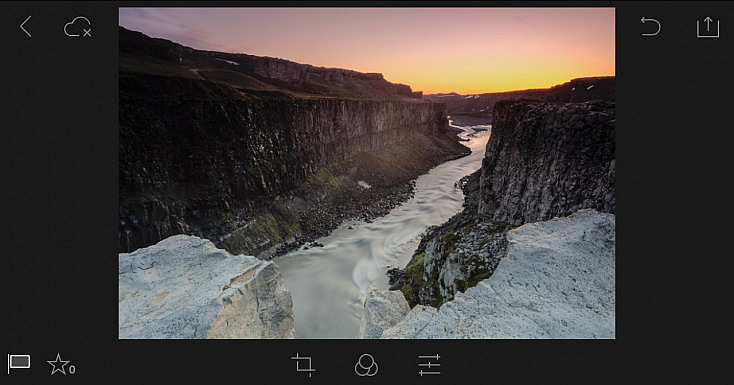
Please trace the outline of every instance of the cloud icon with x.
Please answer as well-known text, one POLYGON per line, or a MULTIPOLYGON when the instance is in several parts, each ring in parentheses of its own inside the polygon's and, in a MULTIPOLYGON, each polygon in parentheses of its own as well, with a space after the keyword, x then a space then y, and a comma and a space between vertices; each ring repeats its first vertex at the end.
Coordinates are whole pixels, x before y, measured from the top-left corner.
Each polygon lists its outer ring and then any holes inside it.
POLYGON ((78 16, 69 22, 64 25, 64 32, 66 36, 73 37, 91 37, 91 22, 86 17, 82 16, 78 16), (89 28, 84 29, 86 23, 89 28))

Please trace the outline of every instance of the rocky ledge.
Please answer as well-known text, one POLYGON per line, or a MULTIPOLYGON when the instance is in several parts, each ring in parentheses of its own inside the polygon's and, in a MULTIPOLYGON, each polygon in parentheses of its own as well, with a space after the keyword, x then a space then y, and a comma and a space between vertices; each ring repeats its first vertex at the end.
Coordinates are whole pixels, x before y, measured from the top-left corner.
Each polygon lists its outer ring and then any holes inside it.
POLYGON ((154 245, 128 253, 119 253, 119 338, 163 339, 172 338, 190 339, 195 338, 295 338, 294 321, 291 296, 282 279, 279 268, 274 263, 260 260, 252 256, 234 255, 217 248, 208 240, 193 236, 177 235, 165 239, 154 245))
MULTIPOLYGON (((382 330, 383 325, 395 325, 384 329, 381 333, 364 333, 365 338, 611 338, 615 338, 615 216, 586 208, 567 217, 523 225, 507 233, 507 252, 492 276, 446 302, 439 308, 417 305, 404 318, 399 311, 388 312, 392 319, 381 318, 378 325, 368 324, 374 317, 368 317, 369 297, 363 320, 363 330, 382 330)), ((396 305, 382 305, 386 309, 397 308, 404 299, 400 291, 391 291, 387 297, 396 305)), ((371 297, 380 297, 379 293, 371 293, 371 297)))
POLYGON ((581 209, 590 209, 613 214, 616 206, 615 105, 613 101, 598 100, 581 103, 555 103, 533 100, 497 101, 493 115, 494 120, 481 169, 463 180, 462 187, 465 194, 465 209, 442 225, 430 229, 424 234, 414 255, 406 267, 391 272, 391 288, 401 290, 410 304, 430 305, 437 308, 482 280, 490 277, 506 251, 507 242, 506 233, 517 226, 569 215, 581 209))
POLYGON ((360 325, 359 338, 368 339, 379 338, 382 334, 384 330, 393 326, 407 315, 410 310, 410 306, 404 296, 400 291, 381 291, 371 288, 365 300, 363 314, 360 325))

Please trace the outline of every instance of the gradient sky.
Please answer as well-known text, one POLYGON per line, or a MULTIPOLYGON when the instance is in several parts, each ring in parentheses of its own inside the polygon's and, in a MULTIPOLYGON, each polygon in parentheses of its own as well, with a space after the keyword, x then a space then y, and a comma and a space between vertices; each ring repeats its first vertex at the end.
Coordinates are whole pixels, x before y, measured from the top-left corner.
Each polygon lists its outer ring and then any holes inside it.
POLYGON ((192 48, 275 57, 317 66, 343 68, 364 72, 380 72, 388 81, 406 84, 425 93, 456 92, 463 94, 550 87, 577 77, 615 75, 615 14, 613 8, 120 8, 119 23, 126 28, 179 43, 192 48))

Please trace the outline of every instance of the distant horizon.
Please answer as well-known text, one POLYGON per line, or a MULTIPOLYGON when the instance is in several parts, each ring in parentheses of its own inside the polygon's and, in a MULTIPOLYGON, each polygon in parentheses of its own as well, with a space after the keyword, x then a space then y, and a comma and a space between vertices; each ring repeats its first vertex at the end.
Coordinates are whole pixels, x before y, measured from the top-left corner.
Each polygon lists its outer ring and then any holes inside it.
POLYGON ((424 95, 456 93, 462 95, 544 89, 578 78, 615 76, 614 27, 614 8, 417 8, 413 9, 385 8, 309 8, 287 9, 253 8, 164 8, 119 8, 119 26, 199 50, 271 57, 324 68, 336 68, 366 73, 380 73, 389 82, 409 85, 413 91, 422 91, 424 95), (441 27, 454 17, 464 23, 441 27), (203 27, 201 23, 215 25, 213 29, 203 27), (231 36, 248 36, 239 40, 231 36), (318 21, 328 19, 332 24, 318 21), (494 40, 486 36, 500 36, 494 40))

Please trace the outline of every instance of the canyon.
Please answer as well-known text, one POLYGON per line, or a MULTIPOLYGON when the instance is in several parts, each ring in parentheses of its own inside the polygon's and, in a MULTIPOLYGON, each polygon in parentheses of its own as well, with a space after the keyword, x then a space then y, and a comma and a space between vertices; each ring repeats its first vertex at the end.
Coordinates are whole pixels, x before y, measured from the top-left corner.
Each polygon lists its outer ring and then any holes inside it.
POLYGON ((615 121, 613 100, 595 100, 576 103, 551 102, 536 100, 499 101, 494 108, 494 122, 480 170, 467 177, 464 186, 466 196, 465 209, 441 226, 430 228, 426 233, 406 269, 393 272, 392 288, 401 290, 411 305, 421 304, 437 307, 452 299, 455 293, 463 291, 490 277, 506 252, 508 231, 522 224, 547 220, 588 208, 613 214, 616 205, 615 192, 615 121))
POLYGON ((493 124, 480 170, 464 178, 465 208, 445 223, 428 229, 405 269, 391 269, 391 290, 372 292, 365 302, 360 338, 615 338, 615 212, 616 205, 615 112, 613 99, 597 99, 575 102, 562 102, 533 99, 496 101, 492 115, 493 124), (376 309, 385 309, 379 320, 371 315, 376 309), (412 308, 406 315, 404 309, 406 303, 412 308))
POLYGON ((384 214, 411 195, 411 181, 440 163, 469 154, 469 150, 456 141, 456 130, 448 127, 444 105, 421 99, 409 86, 389 83, 379 74, 365 74, 347 70, 315 67, 274 58, 194 50, 166 40, 152 38, 120 27, 120 65, 119 250, 126 252, 151 245, 174 234, 199 235, 232 252, 270 258, 327 234, 346 218, 370 219, 384 214))
MULTIPOLYGON (((317 67, 277 58, 197 50, 120 27, 119 280, 120 338, 295 338, 300 300, 317 274, 352 272, 339 280, 341 301, 350 304, 347 322, 340 322, 339 337, 396 338, 614 338, 615 192, 615 109, 613 77, 580 78, 549 89, 462 96, 457 94, 423 95, 406 85, 387 82, 381 74, 317 67), (442 198, 454 209, 447 216, 436 215, 442 198), (302 265, 328 266, 295 278, 302 265), (359 235, 388 233, 391 242, 359 235), (428 173, 442 167, 456 171, 451 175, 428 173), (396 229, 405 221, 412 221, 407 235, 396 229), (351 253, 338 261, 318 256, 351 253), (473 126, 478 132, 450 125, 448 115, 460 126, 473 126), (293 292, 297 281, 306 286, 293 292)), ((301 330, 319 336, 335 332, 321 323, 301 330)), ((326 289, 318 298, 333 298, 326 289)))

